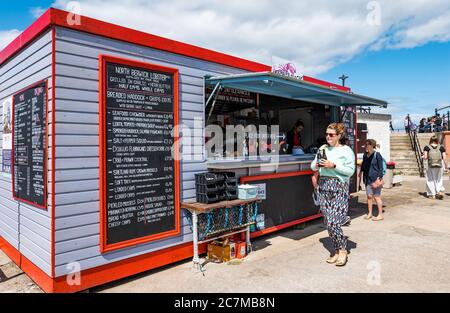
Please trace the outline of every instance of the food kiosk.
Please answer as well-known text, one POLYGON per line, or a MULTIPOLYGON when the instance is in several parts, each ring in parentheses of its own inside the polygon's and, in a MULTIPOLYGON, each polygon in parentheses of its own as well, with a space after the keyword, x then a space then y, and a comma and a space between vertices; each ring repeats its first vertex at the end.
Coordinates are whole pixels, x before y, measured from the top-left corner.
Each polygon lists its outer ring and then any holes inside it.
POLYGON ((330 121, 345 120, 349 131, 349 144, 355 144, 355 105, 385 106, 386 102, 354 94, 348 89, 307 77, 291 78, 270 72, 269 66, 82 16, 75 22, 67 18, 70 13, 52 8, 48 10, 0 53, 0 100, 3 124, 0 184, 0 246, 3 251, 46 292, 76 292, 151 269, 192 257, 192 226, 187 211, 180 208, 180 203, 195 200, 195 174, 207 171, 227 170, 236 172, 241 181, 259 185, 263 201, 261 207, 264 219, 252 235, 257 236, 319 216, 310 201, 309 164, 313 155, 279 155, 276 163, 259 156, 249 158, 235 150, 234 159, 207 154, 204 131, 209 123, 223 121, 237 125, 282 123, 281 134, 287 130, 294 116, 305 120, 305 141, 312 145, 330 121), (197 129, 200 122, 200 132, 192 133, 201 140, 188 140, 186 129, 197 129), (194 151, 194 157, 184 158, 188 151, 194 151))

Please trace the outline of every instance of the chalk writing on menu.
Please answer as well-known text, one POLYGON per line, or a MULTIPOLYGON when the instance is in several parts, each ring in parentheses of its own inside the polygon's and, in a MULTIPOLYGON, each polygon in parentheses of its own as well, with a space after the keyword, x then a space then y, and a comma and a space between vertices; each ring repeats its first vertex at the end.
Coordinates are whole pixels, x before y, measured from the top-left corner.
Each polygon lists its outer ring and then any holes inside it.
POLYGON ((46 104, 47 98, 46 83, 45 81, 14 95, 14 122, 13 131, 14 137, 13 141, 14 145, 14 168, 13 181, 14 195, 17 199, 42 208, 46 207, 46 114, 46 104))
POLYGON ((174 160, 171 151, 174 139, 171 134, 174 124, 174 74, 106 62, 106 201, 107 245, 173 230, 175 226, 174 160))

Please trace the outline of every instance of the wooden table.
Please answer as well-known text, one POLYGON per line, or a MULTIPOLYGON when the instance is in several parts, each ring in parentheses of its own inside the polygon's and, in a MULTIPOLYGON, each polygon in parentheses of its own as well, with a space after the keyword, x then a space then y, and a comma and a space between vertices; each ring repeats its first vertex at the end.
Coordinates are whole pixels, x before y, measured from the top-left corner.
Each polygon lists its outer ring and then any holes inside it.
POLYGON ((190 211, 192 215, 193 239, 193 261, 195 269, 201 269, 201 265, 199 260, 198 249, 199 244, 211 241, 223 237, 228 236, 239 233, 244 232, 246 233, 246 239, 247 253, 251 252, 250 231, 250 224, 243 225, 241 229, 227 233, 225 233, 219 236, 205 240, 199 242, 198 233, 198 215, 206 213, 211 211, 215 209, 224 208, 231 208, 237 206, 246 205, 250 203, 261 201, 257 198, 254 199, 246 200, 235 200, 216 202, 218 203, 207 204, 195 202, 186 202, 181 204, 181 207, 190 211))

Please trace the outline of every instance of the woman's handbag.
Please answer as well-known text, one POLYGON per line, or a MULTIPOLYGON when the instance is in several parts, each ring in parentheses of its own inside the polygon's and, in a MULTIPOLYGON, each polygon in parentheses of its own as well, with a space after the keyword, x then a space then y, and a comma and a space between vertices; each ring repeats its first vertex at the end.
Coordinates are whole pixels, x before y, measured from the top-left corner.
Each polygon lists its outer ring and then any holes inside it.
POLYGON ((384 184, 383 180, 379 178, 377 178, 376 181, 371 184, 372 189, 376 189, 382 187, 384 184))

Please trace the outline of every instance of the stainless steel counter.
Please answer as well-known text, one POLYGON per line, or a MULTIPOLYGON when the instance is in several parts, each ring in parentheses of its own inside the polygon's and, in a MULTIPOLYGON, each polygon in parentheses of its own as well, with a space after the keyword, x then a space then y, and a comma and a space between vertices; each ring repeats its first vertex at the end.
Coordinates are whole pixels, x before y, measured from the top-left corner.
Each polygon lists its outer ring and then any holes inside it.
POLYGON ((281 155, 276 158, 261 157, 257 157, 249 159, 233 159, 229 160, 225 159, 221 160, 216 160, 208 161, 207 164, 208 169, 217 170, 241 169, 245 168, 266 167, 270 167, 287 165, 306 164, 310 164, 314 158, 316 154, 308 154, 299 156, 289 155, 281 155))

